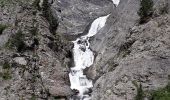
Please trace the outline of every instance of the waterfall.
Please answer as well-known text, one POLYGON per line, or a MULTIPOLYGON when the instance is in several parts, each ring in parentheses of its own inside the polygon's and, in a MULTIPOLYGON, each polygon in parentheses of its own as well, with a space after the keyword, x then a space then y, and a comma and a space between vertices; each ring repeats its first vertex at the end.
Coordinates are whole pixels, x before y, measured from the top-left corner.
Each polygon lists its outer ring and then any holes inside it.
POLYGON ((121 0, 112 0, 113 4, 114 3, 117 7, 118 5, 120 1, 121 0))
POLYGON ((89 45, 90 47, 89 38, 93 36, 103 27, 104 27, 106 21, 109 15, 106 16, 100 17, 93 21, 87 35, 82 36, 76 40, 72 42, 74 43, 73 53, 74 55, 74 60, 75 66, 71 68, 71 73, 70 71, 69 76, 71 84, 71 89, 77 91, 77 95, 74 96, 76 97, 72 97, 71 100, 90 100, 91 98, 89 92, 90 92, 92 87, 93 87, 92 80, 87 79, 86 75, 83 74, 83 70, 88 67, 89 67, 93 64, 94 58, 94 53, 90 50, 89 45))

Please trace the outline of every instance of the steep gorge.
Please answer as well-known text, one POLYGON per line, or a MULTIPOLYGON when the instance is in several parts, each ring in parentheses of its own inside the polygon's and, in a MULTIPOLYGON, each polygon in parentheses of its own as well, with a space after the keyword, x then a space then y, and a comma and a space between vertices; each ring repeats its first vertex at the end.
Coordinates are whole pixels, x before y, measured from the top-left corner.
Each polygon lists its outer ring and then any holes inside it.
MULTIPOLYGON (((102 16, 110 15, 107 19, 105 25, 93 36, 87 39, 90 43, 84 43, 84 41, 79 41, 79 43, 88 44, 87 48, 95 53, 93 64, 89 66, 82 73, 86 74, 88 79, 93 80, 93 86, 91 96, 91 100, 136 100, 139 90, 143 91, 140 98, 148 100, 153 99, 152 95, 152 91, 161 88, 166 87, 170 80, 170 4, 170 0, 153 0, 153 11, 151 16, 149 16, 146 22, 141 24, 139 23, 140 17, 138 14, 141 0, 120 0, 119 5, 113 6, 112 0, 0 0, 0 91, 0 100, 67 100, 74 95, 77 94, 77 91, 70 89, 71 83, 69 78, 69 74, 76 64, 73 59, 74 55, 73 51, 75 43, 70 42, 85 36, 86 36, 94 20, 102 16)), ((84 47, 80 49, 84 52, 84 47)))

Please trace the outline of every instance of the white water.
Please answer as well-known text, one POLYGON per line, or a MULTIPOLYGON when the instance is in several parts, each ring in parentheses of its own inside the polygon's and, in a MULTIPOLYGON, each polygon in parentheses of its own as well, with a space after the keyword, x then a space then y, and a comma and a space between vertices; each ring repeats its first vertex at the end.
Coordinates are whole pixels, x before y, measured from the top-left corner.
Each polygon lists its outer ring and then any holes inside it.
POLYGON ((119 4, 120 0, 112 0, 113 3, 117 5, 116 6, 119 4))
POLYGON ((103 27, 104 27, 106 21, 109 15, 101 17, 100 17, 95 20, 94 20, 88 33, 88 34, 79 38, 75 41, 73 41, 74 45, 73 51, 74 57, 74 61, 75 65, 72 69, 71 67, 71 72, 69 74, 71 85, 71 89, 74 89, 79 91, 78 96, 77 94, 76 98, 72 98, 71 100, 90 100, 90 97, 87 92, 89 92, 89 89, 93 87, 92 80, 88 80, 86 76, 87 75, 83 75, 83 71, 86 67, 90 67, 93 63, 94 59, 94 53, 90 50, 89 45, 90 47, 89 38, 93 36, 103 27), (86 91, 86 95, 85 93, 86 91))

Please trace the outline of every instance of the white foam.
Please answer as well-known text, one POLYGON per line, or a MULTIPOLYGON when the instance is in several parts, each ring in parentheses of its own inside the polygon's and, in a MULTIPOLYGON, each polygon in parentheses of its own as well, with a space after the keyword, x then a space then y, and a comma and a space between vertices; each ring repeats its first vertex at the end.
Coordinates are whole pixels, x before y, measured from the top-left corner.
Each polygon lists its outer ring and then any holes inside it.
POLYGON ((114 4, 118 5, 120 1, 121 0, 112 0, 114 4))
POLYGON ((69 74, 71 86, 71 89, 75 89, 79 91, 79 96, 81 97, 86 96, 84 100, 86 99, 87 100, 91 97, 88 96, 83 94, 84 92, 88 90, 88 89, 93 87, 92 80, 88 80, 86 76, 84 74, 83 76, 83 71, 86 67, 90 67, 93 63, 94 59, 94 54, 89 48, 90 44, 89 41, 89 37, 91 37, 95 35, 103 26, 104 28, 104 26, 109 15, 101 17, 100 17, 93 21, 89 30, 88 34, 79 38, 75 41, 73 41, 74 45, 73 51, 74 57, 74 61, 75 65, 72 69, 71 67, 71 72, 69 74))

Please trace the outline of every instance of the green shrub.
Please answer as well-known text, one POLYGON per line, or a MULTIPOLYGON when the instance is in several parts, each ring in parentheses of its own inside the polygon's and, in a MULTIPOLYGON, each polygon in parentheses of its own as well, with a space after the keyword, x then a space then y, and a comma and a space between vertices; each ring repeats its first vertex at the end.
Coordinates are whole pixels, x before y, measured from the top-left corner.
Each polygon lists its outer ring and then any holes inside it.
POLYGON ((0 36, 3 32, 7 27, 8 26, 4 25, 0 24, 0 36))
POLYGON ((30 32, 33 36, 37 36, 38 35, 38 31, 37 27, 33 27, 30 31, 30 32))
POLYGON ((153 1, 151 0, 141 0, 140 7, 139 12, 138 10, 138 14, 140 17, 140 21, 139 22, 140 24, 144 23, 148 21, 149 17, 151 17, 153 12, 153 1))
POLYGON ((39 7, 40 0, 34 0, 33 4, 31 5, 34 7, 38 10, 41 10, 40 5, 39 7))
POLYGON ((3 7, 8 4, 11 3, 12 0, 0 0, 0 6, 3 7))
POLYGON ((10 67, 10 66, 9 62, 5 61, 3 65, 3 69, 9 69, 10 67))
POLYGON ((11 79, 12 78, 11 71, 11 67, 8 61, 5 61, 2 68, 3 70, 2 71, 4 72, 0 72, 0 77, 1 77, 5 80, 11 79))
POLYGON ((36 95, 35 97, 34 93, 30 99, 31 100, 36 100, 36 95))
POLYGON ((138 81, 133 80, 135 81, 132 81, 132 83, 137 89, 137 95, 136 95, 134 100, 144 100, 145 95, 143 89, 142 90, 142 86, 141 82, 139 86, 137 82, 138 81))
POLYGON ((24 35, 20 30, 13 36, 12 36, 11 40, 10 38, 7 44, 5 45, 9 48, 12 49, 13 48, 17 48, 15 49, 19 52, 21 52, 26 50, 26 45, 24 41, 24 35))
POLYGON ((159 89, 153 92, 150 100, 170 100, 170 82, 166 87, 159 89))
POLYGON ((4 70, 3 75, 2 73, 3 76, 1 77, 5 80, 11 79, 12 78, 11 73, 11 71, 9 70, 4 70))
POLYGON ((144 92, 142 88, 142 87, 141 83, 137 88, 137 94, 135 98, 135 100, 144 100, 144 92))

